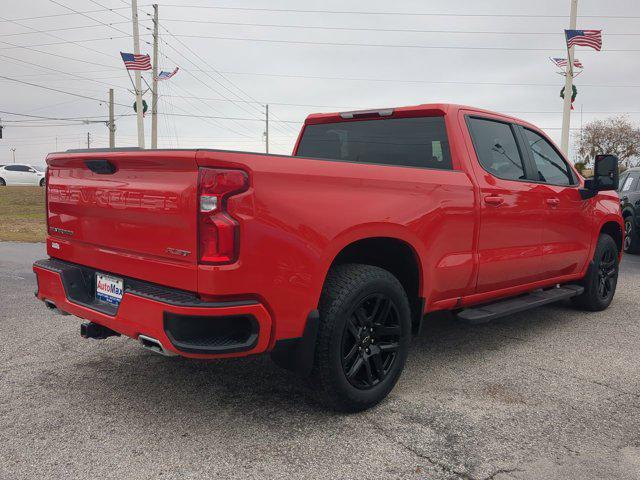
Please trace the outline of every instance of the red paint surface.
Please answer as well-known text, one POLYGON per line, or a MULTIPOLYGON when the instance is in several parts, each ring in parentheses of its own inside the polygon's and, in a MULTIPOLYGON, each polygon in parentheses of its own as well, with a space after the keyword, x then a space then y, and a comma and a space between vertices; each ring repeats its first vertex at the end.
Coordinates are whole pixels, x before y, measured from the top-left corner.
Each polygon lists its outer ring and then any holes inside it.
MULTIPOLYGON (((275 340, 301 336, 308 313, 317 306, 325 276, 336 255, 351 242, 370 237, 393 237, 409 244, 417 257, 421 274, 420 295, 426 299, 426 311, 469 305, 583 277, 602 225, 610 220, 622 226, 616 193, 606 191, 587 201, 580 198, 577 187, 561 187, 496 179, 480 167, 463 116, 470 113, 516 122, 548 137, 532 125, 510 117, 466 107, 440 104, 396 109, 394 116, 445 115, 454 169, 450 171, 339 162, 283 156, 209 150, 189 151, 172 150, 49 154, 48 217, 49 227, 72 231, 73 236, 50 230, 47 243, 48 255, 97 269, 195 292, 207 300, 256 299, 261 303, 261 321, 269 330, 262 330, 256 353, 274 345, 275 340), (228 199, 226 209, 239 224, 239 257, 229 265, 198 265, 197 260, 197 180, 199 167, 243 169, 249 176, 249 189, 228 199), (119 170, 113 175, 95 175, 83 166, 84 160, 108 158, 119 170), (191 252, 186 257, 169 253, 166 248, 191 252), (495 204, 485 198, 497 196, 503 199, 495 204)), ((162 305, 126 294, 116 319, 66 302, 55 274, 36 268, 40 283, 40 296, 67 305, 68 311, 135 338, 139 333, 165 338, 155 316, 162 305)), ((310 115, 308 123, 332 122, 340 118, 337 114, 310 115)))

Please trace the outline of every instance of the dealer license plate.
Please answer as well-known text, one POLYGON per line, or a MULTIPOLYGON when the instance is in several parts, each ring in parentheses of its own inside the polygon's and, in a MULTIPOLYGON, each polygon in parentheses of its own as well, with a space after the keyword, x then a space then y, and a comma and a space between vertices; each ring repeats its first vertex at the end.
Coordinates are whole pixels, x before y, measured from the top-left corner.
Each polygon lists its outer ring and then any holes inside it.
POLYGON ((123 295, 123 280, 124 279, 108 275, 98 273, 96 276, 96 291, 95 296, 97 300, 115 305, 119 304, 123 295))

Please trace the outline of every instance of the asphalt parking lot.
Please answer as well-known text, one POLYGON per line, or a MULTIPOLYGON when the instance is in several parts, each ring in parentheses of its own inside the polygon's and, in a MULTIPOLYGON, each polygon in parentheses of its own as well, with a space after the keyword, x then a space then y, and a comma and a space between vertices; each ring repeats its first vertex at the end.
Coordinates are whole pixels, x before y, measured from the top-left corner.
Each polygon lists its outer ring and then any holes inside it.
POLYGON ((431 318, 419 337, 414 339, 406 370, 388 400, 374 409, 360 414, 338 415, 316 404, 306 384, 276 367, 267 356, 248 359, 204 362, 162 357, 142 349, 136 342, 119 337, 97 342, 80 338, 78 318, 53 315, 33 297, 35 277, 31 271, 32 260, 45 257, 43 244, 0 243, 0 479, 98 479, 302 478, 557 479, 640 479, 640 256, 624 257, 615 303, 605 312, 589 314, 573 310, 568 303, 542 308, 482 326, 468 327, 444 316, 431 318))

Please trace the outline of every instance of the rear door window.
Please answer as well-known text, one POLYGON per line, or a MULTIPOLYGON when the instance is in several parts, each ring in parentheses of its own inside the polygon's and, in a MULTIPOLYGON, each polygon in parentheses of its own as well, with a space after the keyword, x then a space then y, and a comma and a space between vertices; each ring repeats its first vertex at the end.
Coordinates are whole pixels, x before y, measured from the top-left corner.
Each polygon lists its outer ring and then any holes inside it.
POLYGON ((329 159, 351 162, 442 169, 452 169, 452 164, 444 117, 419 117, 415 118, 396 118, 327 123, 306 126, 295 156, 329 159))
POLYGON ((515 136, 513 127, 508 123, 481 118, 469 117, 468 122, 476 153, 481 166, 490 173, 499 178, 510 180, 527 180, 523 161, 515 136))

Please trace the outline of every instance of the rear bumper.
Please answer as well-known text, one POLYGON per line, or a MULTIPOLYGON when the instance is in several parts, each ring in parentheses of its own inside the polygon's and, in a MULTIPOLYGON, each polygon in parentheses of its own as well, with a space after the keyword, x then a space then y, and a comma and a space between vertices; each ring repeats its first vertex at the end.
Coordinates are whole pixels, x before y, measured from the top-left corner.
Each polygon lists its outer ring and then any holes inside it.
POLYGON ((269 345, 272 328, 272 320, 267 310, 260 302, 253 300, 218 302, 204 302, 194 294, 124 277, 124 292, 121 303, 117 307, 94 300, 95 270, 82 266, 54 259, 35 261, 33 268, 38 281, 37 298, 55 306, 62 311, 104 326, 123 335, 136 339, 141 335, 157 339, 167 351, 187 357, 198 358, 214 358, 255 354, 265 352, 269 345))

